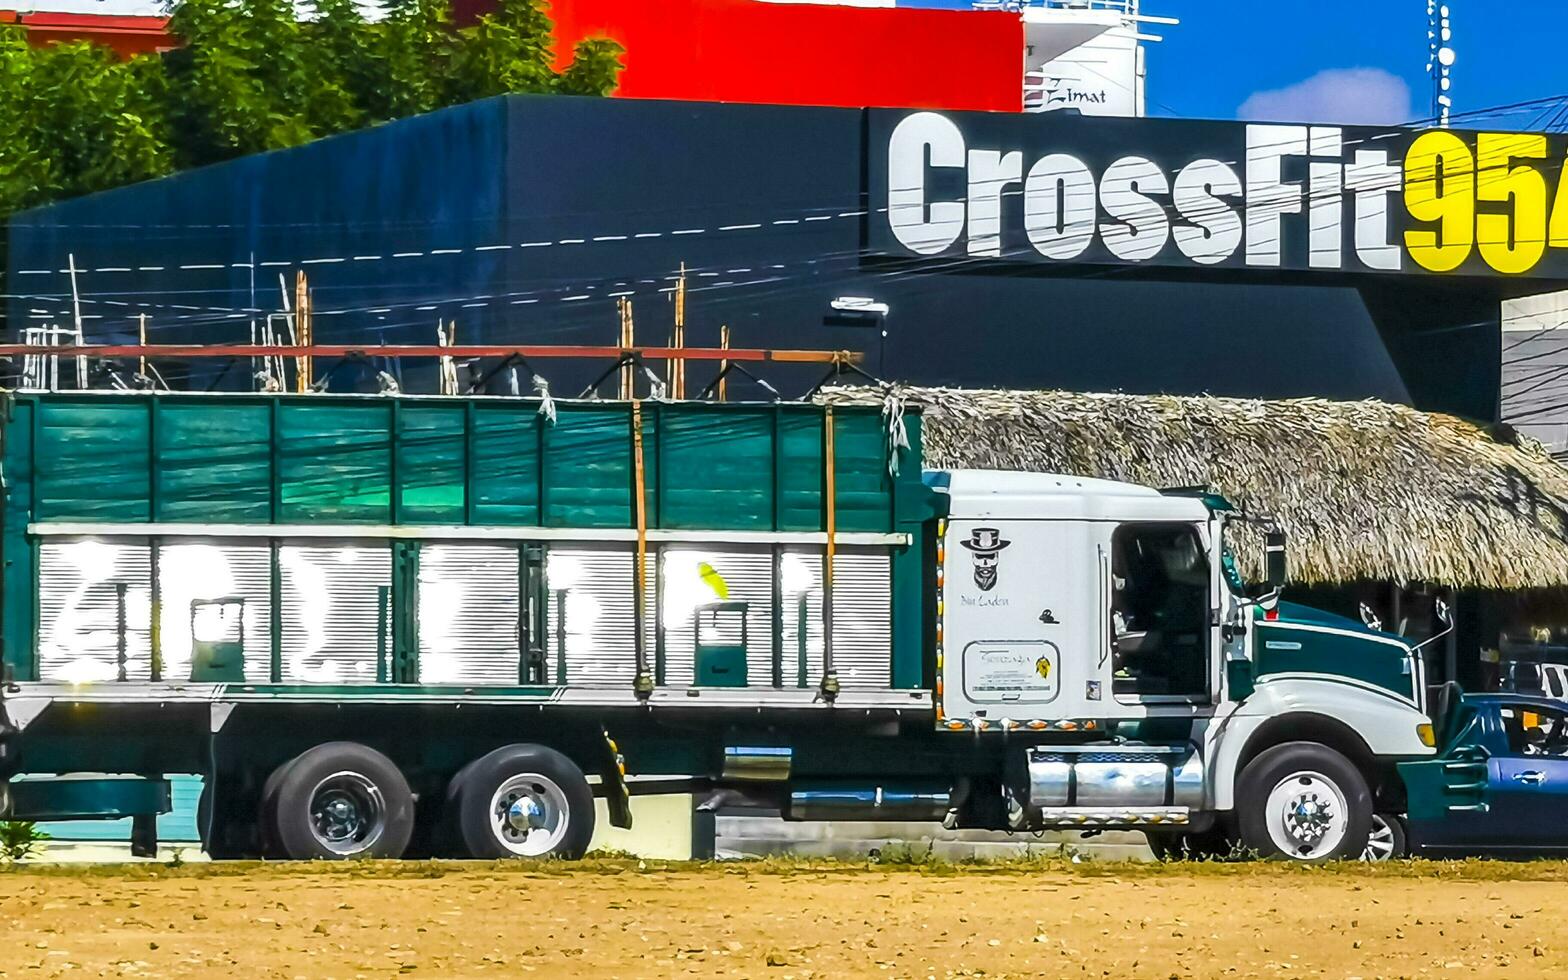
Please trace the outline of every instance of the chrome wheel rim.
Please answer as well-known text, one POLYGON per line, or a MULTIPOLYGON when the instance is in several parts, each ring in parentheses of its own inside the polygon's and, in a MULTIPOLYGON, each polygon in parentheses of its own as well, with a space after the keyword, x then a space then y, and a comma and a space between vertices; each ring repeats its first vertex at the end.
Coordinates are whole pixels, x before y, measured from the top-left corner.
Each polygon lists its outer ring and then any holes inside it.
POLYGON ((382 836, 386 828, 387 807, 383 793, 369 778, 357 772, 341 771, 325 777, 313 789, 310 798, 311 831, 318 843, 332 853, 347 856, 359 854, 371 848, 382 836))
POLYGON ((510 776, 497 789, 492 798, 489 809, 491 828, 500 844, 513 855, 524 857, 538 857, 553 853, 564 839, 570 819, 570 807, 563 789, 549 777, 535 773, 524 773, 510 776))
POLYGON ((1374 814, 1366 848, 1362 856, 1362 861, 1375 862, 1387 861, 1394 857, 1395 846, 1394 831, 1391 825, 1391 818, 1381 814, 1374 814))
POLYGON ((1267 797, 1265 813, 1268 831, 1275 846, 1284 856, 1298 860, 1316 860, 1334 853, 1342 844, 1348 832, 1349 808, 1344 793, 1332 780, 1320 773, 1308 771, 1297 771, 1280 780, 1267 797))

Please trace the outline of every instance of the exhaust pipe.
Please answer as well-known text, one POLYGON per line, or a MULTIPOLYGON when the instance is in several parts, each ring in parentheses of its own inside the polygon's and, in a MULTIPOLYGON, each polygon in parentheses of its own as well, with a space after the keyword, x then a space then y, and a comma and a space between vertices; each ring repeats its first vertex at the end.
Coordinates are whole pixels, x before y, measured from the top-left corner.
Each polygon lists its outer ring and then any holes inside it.
POLYGON ((889 820, 934 822, 943 820, 952 806, 952 788, 947 784, 911 781, 900 781, 873 785, 844 782, 817 782, 801 784, 791 788, 788 803, 783 815, 786 820, 841 820, 850 821, 889 820))

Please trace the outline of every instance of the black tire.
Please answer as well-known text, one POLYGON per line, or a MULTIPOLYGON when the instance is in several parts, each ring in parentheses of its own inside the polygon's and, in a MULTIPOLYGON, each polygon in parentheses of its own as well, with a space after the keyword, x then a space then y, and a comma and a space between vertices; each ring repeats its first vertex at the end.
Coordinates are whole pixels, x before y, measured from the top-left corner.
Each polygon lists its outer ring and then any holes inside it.
POLYGON ((1365 779, 1352 763, 1340 753, 1314 742, 1289 742, 1268 749, 1247 765, 1237 784, 1237 809, 1241 840, 1247 849, 1266 859, 1314 862, 1360 858, 1366 847, 1373 814, 1373 801, 1365 779), (1309 830, 1302 836, 1292 836, 1292 827, 1309 826, 1320 821, 1323 829, 1314 836, 1309 830), (1307 809, 1303 815, 1297 806, 1307 809))
POLYGON ((401 858, 414 828, 414 799, 404 776, 386 756, 359 743, 333 742, 312 747, 282 768, 275 785, 272 805, 274 829, 279 852, 289 859, 401 858))
POLYGON ((1198 833, 1187 833, 1164 830, 1144 830, 1150 849, 1156 860, 1163 862, 1187 860, 1192 861, 1221 861, 1229 859, 1235 855, 1237 842, 1221 828, 1217 827, 1198 833))
POLYGON ((1373 863, 1384 861, 1402 859, 1409 856, 1408 836, 1402 816, 1392 813, 1380 813, 1375 815, 1367 846, 1363 851, 1362 860, 1373 863))
POLYGON ((574 860, 583 856, 592 838, 596 819, 593 792, 580 768, 562 753, 539 745, 517 744, 497 749, 466 766, 449 788, 450 812, 455 814, 458 841, 465 856, 481 859, 551 857, 574 860), (501 809, 511 800, 510 823, 501 809), (540 822, 536 827, 526 827, 530 817, 540 822))
POLYGON ((277 858, 284 857, 279 841, 277 823, 277 792, 283 778, 294 760, 290 759, 277 767, 268 777, 262 787, 257 808, 257 824, 262 855, 268 858, 277 858))

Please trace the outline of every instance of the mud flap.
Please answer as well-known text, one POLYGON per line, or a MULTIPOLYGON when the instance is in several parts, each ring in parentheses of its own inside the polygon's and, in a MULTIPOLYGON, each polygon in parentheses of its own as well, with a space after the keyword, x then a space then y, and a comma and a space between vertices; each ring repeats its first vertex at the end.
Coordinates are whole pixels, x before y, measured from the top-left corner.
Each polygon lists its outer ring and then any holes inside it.
POLYGON ((630 803, 630 794, 626 776, 626 762, 617 744, 605 728, 600 728, 607 751, 606 761, 601 771, 603 792, 611 825, 619 829, 631 830, 633 821, 630 803))

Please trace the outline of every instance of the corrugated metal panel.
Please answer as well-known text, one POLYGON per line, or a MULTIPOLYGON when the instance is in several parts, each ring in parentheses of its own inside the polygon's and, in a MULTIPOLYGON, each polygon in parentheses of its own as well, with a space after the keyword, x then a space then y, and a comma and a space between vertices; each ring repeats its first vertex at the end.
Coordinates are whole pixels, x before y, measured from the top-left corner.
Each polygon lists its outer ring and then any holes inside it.
POLYGON ((398 441, 398 463, 400 502, 400 518, 403 522, 461 524, 465 516, 464 473, 465 462, 464 433, 466 407, 461 402, 441 405, 406 404, 401 407, 398 441))
MULTIPOLYGON (((834 590, 834 663, 842 687, 887 688, 891 682, 891 560, 886 551, 875 549, 843 549, 836 554, 834 590)), ((791 549, 783 556, 781 580, 785 599, 784 632, 785 684, 798 682, 800 621, 805 616, 807 686, 820 684, 824 657, 822 581, 823 551, 819 549, 791 549)))
POLYGON ((660 514, 664 526, 682 528, 726 527, 739 528, 767 528, 772 526, 773 467, 772 418, 761 413, 695 413, 661 412, 665 427, 661 434, 664 468, 663 489, 665 496, 660 514))
POLYGON ((847 688, 887 688, 891 682, 891 561, 886 553, 847 551, 836 555, 834 598, 834 661, 842 685, 847 688))
MULTIPOLYGON (((243 599, 243 635, 245 679, 264 683, 270 675, 270 548, 264 543, 230 541, 183 541, 161 543, 158 552, 161 610, 161 647, 165 678, 171 681, 189 680, 192 650, 192 601, 236 596, 243 599)), ((228 638, 236 634, 233 622, 217 620, 218 615, 229 610, 207 606, 197 627, 203 637, 228 638)))
MULTIPOLYGON (((686 685, 694 682, 695 622, 698 608, 727 596, 729 601, 747 602, 747 681, 751 686, 770 686, 772 682, 772 556, 770 548, 729 546, 720 551, 701 547, 664 547, 661 606, 667 685, 686 685)), ((705 622, 704 641, 739 642, 738 632, 717 634, 705 622)))
POLYGON ((46 541, 40 548, 39 614, 39 663, 41 680, 75 683, 96 680, 115 680, 118 676, 118 585, 126 585, 125 604, 126 679, 146 682, 150 676, 151 577, 150 549, 147 543, 82 539, 66 541, 46 541))
MULTIPOLYGON (((550 548, 545 564, 548 583, 548 676, 553 683, 557 675, 557 663, 564 646, 567 683, 577 685, 631 686, 636 674, 634 634, 634 551, 628 546, 584 548, 550 548)), ((651 552, 646 563, 645 648, 652 670, 655 566, 651 552)))
POLYGON ((279 403, 278 431, 281 520, 285 522, 355 522, 384 523, 390 521, 390 488, 391 412, 389 403, 326 402, 311 404, 279 403))
POLYGON ((373 682, 376 678, 377 635, 379 587, 391 587, 391 551, 386 545, 373 542, 345 542, 336 544, 282 545, 279 556, 282 584, 282 677, 285 682, 373 682))
POLYGON ((514 685, 519 681, 518 613, 519 595, 518 548, 514 545, 430 544, 421 548, 419 570, 419 609, 420 681, 431 684, 514 685))
POLYGON ((539 524, 539 465, 540 425, 546 424, 532 406, 512 404, 475 407, 471 449, 473 460, 472 486, 474 519, 479 524, 530 525, 539 524))
POLYGON ((68 396, 43 402, 38 418, 38 442, 35 447, 37 520, 128 522, 149 520, 150 457, 148 403, 144 400, 117 401, 79 396, 68 396))
POLYGON ((545 523, 551 526, 624 527, 632 525, 633 447, 630 409, 623 403, 600 406, 562 406, 546 442, 546 465, 549 476, 549 492, 545 510, 545 523))
POLYGON ((271 519, 271 493, 270 405, 238 403, 214 412, 208 403, 157 402, 157 519, 165 521, 264 523, 271 519))
MULTIPOLYGON (((200 523, 390 523, 394 447, 402 523, 535 525, 553 527, 631 527, 634 521, 631 411, 625 403, 561 403, 555 425, 542 423, 535 402, 519 400, 452 401, 293 396, 213 398, 174 394, 119 396, 24 395, 39 406, 35 520, 140 522, 152 519, 200 523)), ((645 488, 649 527, 822 530, 822 410, 811 406, 648 404, 643 409, 645 488)), ((841 531, 890 531, 894 483, 886 475, 886 434, 875 409, 835 410, 837 521, 841 531)), ((901 483, 918 483, 918 465, 905 466, 901 483)))

